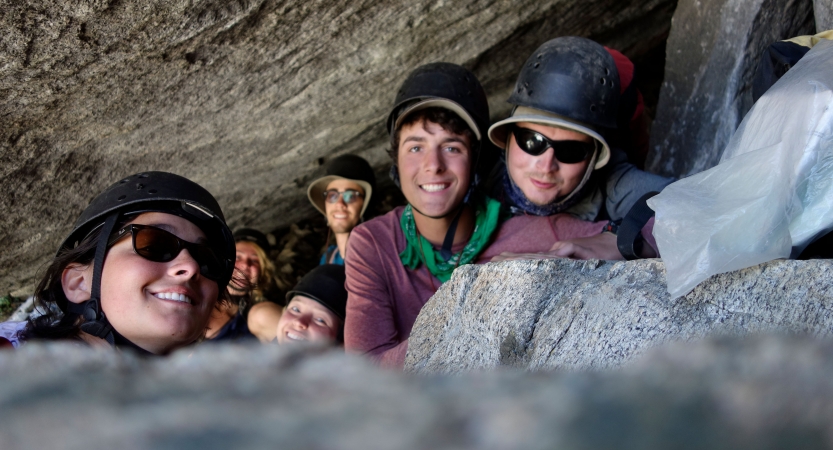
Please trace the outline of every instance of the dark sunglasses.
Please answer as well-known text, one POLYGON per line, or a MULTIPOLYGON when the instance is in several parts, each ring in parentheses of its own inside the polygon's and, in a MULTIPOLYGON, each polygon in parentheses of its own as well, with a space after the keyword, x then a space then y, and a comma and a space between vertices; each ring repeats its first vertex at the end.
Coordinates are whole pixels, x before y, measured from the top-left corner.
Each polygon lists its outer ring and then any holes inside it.
POLYGON ((513 126, 512 131, 519 148, 528 154, 534 156, 538 156, 542 154, 549 148, 553 148, 555 157, 559 162, 567 164, 572 164, 581 162, 588 158, 595 149, 595 143, 571 140, 551 140, 542 134, 532 130, 516 126, 513 126))
POLYGON ((169 262, 176 258, 183 249, 187 249, 192 257, 200 266, 200 273, 211 280, 218 281, 223 277, 225 266, 212 248, 205 244, 192 243, 181 239, 169 232, 153 226, 135 224, 131 224, 122 228, 111 237, 108 243, 108 248, 129 233, 132 234, 132 243, 134 251, 145 259, 155 262, 169 262))
POLYGON ((363 194, 358 191, 349 189, 342 192, 332 189, 324 192, 323 195, 327 203, 333 204, 338 202, 340 196, 342 198, 345 204, 349 204, 353 203, 359 199, 363 198, 363 194))

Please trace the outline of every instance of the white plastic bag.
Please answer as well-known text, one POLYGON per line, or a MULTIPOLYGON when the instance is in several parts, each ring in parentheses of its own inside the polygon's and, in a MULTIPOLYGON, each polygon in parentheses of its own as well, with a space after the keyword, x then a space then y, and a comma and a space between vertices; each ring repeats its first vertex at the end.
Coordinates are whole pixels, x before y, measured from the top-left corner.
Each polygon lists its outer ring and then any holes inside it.
POLYGON ((794 257, 815 238, 833 229, 833 81, 833 41, 824 40, 817 44, 791 69, 760 98, 747 115, 729 142, 717 166, 669 185, 647 203, 657 214, 653 233, 666 266, 668 291, 674 297, 684 295, 711 275, 740 269, 778 258, 794 257))

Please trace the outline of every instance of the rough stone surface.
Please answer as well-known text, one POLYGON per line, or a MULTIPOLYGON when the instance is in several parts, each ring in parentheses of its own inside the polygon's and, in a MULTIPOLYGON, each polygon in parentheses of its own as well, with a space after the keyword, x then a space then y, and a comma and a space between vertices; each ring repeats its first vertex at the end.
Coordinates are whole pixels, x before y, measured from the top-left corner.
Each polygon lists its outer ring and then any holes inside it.
POLYGON ((29 345, 20 350, 0 352, 0 408, 0 443, 4 450, 33 449, 259 449, 263 448, 346 449, 645 449, 830 448, 833 442, 833 343, 764 336, 745 340, 715 339, 694 344, 677 344, 655 350, 623 371, 568 373, 529 373, 507 370, 454 377, 417 377, 379 369, 358 358, 320 349, 288 350, 272 346, 200 348, 193 356, 183 352, 166 359, 146 360, 110 352, 98 353, 82 347, 29 345))
POLYGON ((816 28, 817 32, 833 29, 833 4, 828 0, 814 0, 814 11, 816 28))
POLYGON ((668 341, 697 339, 714 334, 741 335, 762 332, 786 332, 825 336, 833 334, 833 293, 828 286, 833 273, 833 260, 796 261, 779 260, 744 270, 713 276, 685 296, 672 300, 666 290, 664 267, 659 260, 620 262, 551 260, 546 261, 518 261, 461 267, 422 309, 409 339, 406 369, 417 373, 457 373, 500 366, 509 366, 533 370, 548 369, 582 370, 618 367, 652 347, 668 341))
POLYGON ((216 194, 232 226, 251 226, 270 231, 315 214, 305 195, 306 183, 323 173, 322 165, 335 154, 354 153, 368 158, 384 178, 385 118, 397 86, 416 65, 441 60, 465 64, 483 81, 497 116, 508 113, 507 97, 522 62, 540 43, 558 35, 581 34, 637 57, 664 41, 676 0, 497 0, 396 0, 392 1, 358 0, 198 0, 64 1, 0 0, 0 151, 0 175, 4 186, 0 201, 0 293, 32 285, 35 270, 52 253, 93 195, 125 174, 154 169, 172 171, 194 179, 216 194))
POLYGON ((763 50, 773 42, 799 35, 814 34, 813 0, 680 0, 674 15, 666 49, 666 69, 657 109, 657 115, 651 129, 650 150, 646 167, 652 172, 679 177, 699 172, 716 165, 727 142, 752 104, 751 83, 763 50))

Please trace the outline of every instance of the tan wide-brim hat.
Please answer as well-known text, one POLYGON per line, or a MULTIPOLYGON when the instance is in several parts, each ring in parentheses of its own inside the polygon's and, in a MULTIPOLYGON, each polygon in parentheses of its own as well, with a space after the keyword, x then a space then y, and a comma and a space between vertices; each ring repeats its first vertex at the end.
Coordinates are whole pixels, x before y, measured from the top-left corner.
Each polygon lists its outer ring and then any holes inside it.
POLYGON ((317 179, 310 184, 307 191, 308 198, 316 209, 326 217, 324 193, 330 183, 335 180, 342 179, 354 182, 362 188, 364 196, 360 217, 364 216, 365 211, 369 205, 372 193, 372 187, 368 182, 361 180, 353 179, 337 175, 328 175, 317 179))
POLYGON ((518 106, 513 112, 511 116, 492 125, 488 131, 488 136, 491 141, 500 148, 507 149, 507 139, 511 124, 522 122, 526 122, 555 127, 576 131, 590 136, 599 142, 602 148, 595 165, 593 169, 598 169, 605 166, 608 162, 610 158, 610 147, 604 138, 597 132, 588 127, 562 116, 533 108, 518 106))

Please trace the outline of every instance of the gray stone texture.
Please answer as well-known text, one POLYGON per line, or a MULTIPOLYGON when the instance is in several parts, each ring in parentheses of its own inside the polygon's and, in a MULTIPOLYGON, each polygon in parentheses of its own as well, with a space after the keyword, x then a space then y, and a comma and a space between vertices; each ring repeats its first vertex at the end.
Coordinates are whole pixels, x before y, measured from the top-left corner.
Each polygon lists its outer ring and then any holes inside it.
POLYGON ((52 449, 313 449, 641 449, 829 448, 833 443, 833 343, 762 335, 753 339, 713 339, 692 344, 676 344, 656 349, 621 371, 560 373, 505 370, 454 377, 407 375, 376 368, 361 359, 322 349, 287 349, 274 346, 239 347, 210 346, 160 359, 141 359, 128 355, 66 345, 28 345, 21 350, 0 352, 0 409, 0 446, 5 450, 52 449))
POLYGON ((664 175, 681 177, 702 171, 716 165, 729 139, 752 104, 751 84, 762 52, 772 42, 800 35, 814 34, 813 0, 680 0, 675 11, 666 49, 666 67, 655 119, 651 128, 650 147, 646 169, 664 175))
POLYGON ((829 0, 814 0, 813 6, 814 6, 815 23, 817 32, 820 32, 833 29, 833 3, 829 0))
POLYGON ((517 261, 462 266, 422 309, 412 330, 405 364, 406 370, 418 373, 456 373, 505 366, 534 370, 549 369, 579 370, 616 368, 655 345, 676 340, 689 341, 716 334, 737 335, 765 332, 805 333, 816 336, 829 336, 833 330, 833 293, 829 287, 833 266, 830 260, 796 261, 779 260, 739 271, 714 276, 683 297, 672 300, 666 290, 664 266, 658 259, 622 262, 548 260, 544 261, 517 261))
POLYGON ((35 272, 69 231, 72 223, 95 194, 124 175, 146 170, 166 170, 190 177, 215 193, 233 228, 242 225, 271 230, 315 214, 305 195, 306 184, 323 173, 322 165, 333 156, 351 152, 366 157, 382 173, 386 164, 384 120, 399 84, 413 67, 438 60, 460 63, 472 69, 488 89, 495 117, 509 113, 505 100, 523 61, 542 42, 560 35, 581 34, 637 57, 662 41, 669 28, 675 0, 497 0, 396 0, 392 1, 348 0, 158 0, 66 1, 0 0, 0 175, 4 192, 0 198, 0 293, 33 286, 35 272))

